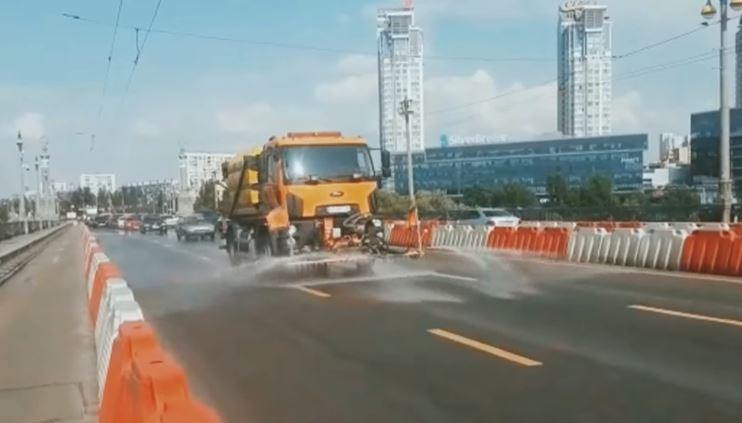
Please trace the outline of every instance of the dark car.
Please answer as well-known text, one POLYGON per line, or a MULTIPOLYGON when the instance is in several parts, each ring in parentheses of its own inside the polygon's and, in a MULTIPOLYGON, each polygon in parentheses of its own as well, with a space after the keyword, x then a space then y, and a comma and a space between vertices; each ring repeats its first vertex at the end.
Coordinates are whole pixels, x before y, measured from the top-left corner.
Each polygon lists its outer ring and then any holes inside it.
POLYGON ((201 215, 194 215, 182 219, 176 228, 176 233, 178 240, 210 239, 211 241, 215 241, 216 231, 216 226, 210 221, 205 218, 201 215))
POLYGON ((142 224, 139 231, 143 234, 146 234, 150 232, 158 233, 161 235, 167 234, 167 228, 161 219, 155 216, 145 216, 142 221, 142 224))

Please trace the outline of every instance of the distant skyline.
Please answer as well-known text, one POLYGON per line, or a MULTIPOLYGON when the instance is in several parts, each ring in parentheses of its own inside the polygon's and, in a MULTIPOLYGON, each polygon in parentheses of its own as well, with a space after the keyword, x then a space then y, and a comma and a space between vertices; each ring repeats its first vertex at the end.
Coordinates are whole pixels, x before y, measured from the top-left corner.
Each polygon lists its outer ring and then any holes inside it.
MULTIPOLYGON (((33 0, 9 3, 0 17, 1 52, 4 62, 0 76, 0 198, 19 191, 15 133, 23 130, 29 160, 40 151, 39 137, 49 137, 53 180, 75 182, 81 173, 116 173, 119 184, 177 177, 179 148, 231 153, 264 142, 268 136, 294 130, 337 130, 364 136, 373 145, 379 145, 375 18, 379 7, 401 7, 402 1, 283 1, 280 7, 272 3, 226 0, 208 5, 198 0, 164 0, 153 28, 228 38, 220 40, 152 32, 124 99, 125 90, 137 49, 133 26, 147 28, 156 0, 125 0, 112 60, 106 99, 100 102, 118 1, 73 0, 62 3, 50 0, 33 0), (67 19, 61 13, 75 14, 107 25, 67 19), (104 104, 101 120, 97 120, 99 105, 104 104), (90 133, 98 134, 92 149, 90 133)), ((456 135, 482 134, 522 139, 556 131, 556 49, 559 0, 532 0, 526 8, 520 0, 416 0, 417 24, 425 30, 425 94, 426 146, 437 145, 441 133, 456 135)), ((688 133, 691 112, 716 109, 718 101, 718 73, 713 51, 718 48, 718 26, 714 25, 656 48, 614 60, 613 133, 648 132, 655 151, 659 132, 688 133), (685 59, 686 65, 664 66, 685 59)), ((617 56, 701 26, 703 0, 660 2, 631 0, 605 0, 613 24, 613 52, 617 56)))

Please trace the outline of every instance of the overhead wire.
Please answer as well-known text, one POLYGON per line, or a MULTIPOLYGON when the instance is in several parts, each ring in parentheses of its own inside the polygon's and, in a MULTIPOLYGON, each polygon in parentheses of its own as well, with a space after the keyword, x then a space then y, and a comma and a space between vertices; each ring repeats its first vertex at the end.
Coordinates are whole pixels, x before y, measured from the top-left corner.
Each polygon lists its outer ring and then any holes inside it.
POLYGON ((135 28, 137 40, 137 52, 130 72, 127 81, 121 100, 122 104, 123 104, 130 90, 135 73, 142 56, 154 24, 157 18, 163 0, 158 0, 148 26, 145 32, 141 47, 138 42, 139 28, 135 28))
MULTIPOLYGON (((458 110, 486 103, 497 100, 501 98, 511 96, 530 91, 554 82, 560 81, 556 78, 550 80, 525 87, 521 89, 510 91, 487 98, 444 108, 425 113, 426 116, 458 110)), ((637 48, 620 55, 612 56, 613 60, 620 60, 664 45, 706 29, 710 26, 719 24, 721 20, 699 26, 690 30, 685 31, 662 40, 637 48)), ((715 52, 705 53, 700 56, 713 55, 719 52, 715 52)), ((641 75, 648 74, 653 72, 646 69, 641 69, 645 72, 641 75)), ((694 56, 690 58, 681 59, 681 60, 698 59, 694 56)), ((628 75, 622 78, 627 79, 636 76, 628 75)), ((713 58, 712 56, 701 59, 701 61, 713 58)), ((652 68, 656 66, 666 66, 667 64, 661 65, 653 65, 652 68)), ((735 19, 737 17, 731 17, 727 20, 735 19)), ((639 70, 633 71, 638 72, 639 70)))
MULTIPOLYGON (((643 76, 684 66, 695 64, 714 59, 718 59, 720 51, 716 50, 712 50, 707 52, 644 67, 632 70, 618 75, 611 82, 618 82, 643 76)), ((549 84, 558 81, 553 79, 544 83, 533 85, 525 88, 504 93, 500 95, 456 107, 449 109, 459 109, 468 107, 472 105, 487 103, 503 97, 523 93, 549 84)), ((446 127, 453 127, 467 122, 480 116, 481 113, 473 113, 465 115, 445 124, 446 127)), ((724 55, 730 55, 735 54, 734 48, 728 48, 724 55)), ((448 111, 448 109, 436 111, 441 112, 448 111)), ((432 115, 437 112, 431 112, 432 115)))
POLYGON ((96 123, 93 131, 91 135, 91 141, 90 150, 94 150, 97 132, 100 126, 101 121, 105 105, 105 99, 107 95, 108 88, 112 63, 120 21, 123 5, 123 0, 119 0, 112 35, 103 81, 102 88, 101 97, 97 111, 96 123))
MULTIPOLYGON (((334 54, 349 54, 362 56, 377 57, 377 53, 368 51, 293 43, 248 39, 205 34, 187 31, 179 31, 157 28, 150 28, 147 32, 171 36, 232 43, 252 45, 275 48, 295 50, 301 50, 334 54)), ((468 61, 491 62, 554 62, 555 59, 531 57, 494 57, 460 56, 431 55, 425 56, 425 60, 444 61, 468 61)), ((110 26, 107 22, 67 13, 62 13, 63 17, 95 25, 110 26)), ((122 28, 137 30, 142 28, 135 26, 122 26, 122 28)))

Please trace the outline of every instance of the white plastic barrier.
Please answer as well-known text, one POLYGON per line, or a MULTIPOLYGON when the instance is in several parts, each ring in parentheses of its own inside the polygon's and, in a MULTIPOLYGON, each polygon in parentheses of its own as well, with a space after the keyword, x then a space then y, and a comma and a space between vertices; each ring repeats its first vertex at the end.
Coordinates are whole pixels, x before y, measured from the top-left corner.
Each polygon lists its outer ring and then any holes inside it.
POLYGON ((134 300, 133 292, 129 288, 125 281, 119 278, 115 278, 110 280, 105 285, 101 298, 95 324, 95 339, 96 345, 100 345, 102 328, 110 310, 113 302, 117 301, 123 298, 134 300))
POLYGON ((451 225, 447 225, 436 228, 433 238, 432 243, 432 247, 436 248, 445 247, 449 246, 448 242, 452 236, 453 228, 451 225))
POLYGON ((671 229, 671 224, 666 222, 647 222, 642 225, 644 230, 662 230, 671 229))
POLYGON ((688 233, 681 230, 665 229, 667 230, 650 230, 640 243, 636 262, 633 264, 637 267, 641 267, 660 270, 679 270, 682 256, 683 246, 688 233))
POLYGON ((467 243, 470 237, 470 233, 472 232, 472 228, 469 226, 462 225, 460 226, 454 226, 453 230, 452 243, 451 247, 462 248, 467 248, 467 243))
POLYGON ((522 227, 535 228, 539 228, 543 227, 543 222, 539 221, 522 221, 519 226, 522 227))
POLYGON ((670 229, 681 230, 691 233, 695 230, 730 230, 729 225, 721 223, 711 222, 702 222, 698 223, 694 222, 674 222, 670 224, 670 229))
POLYGON ((88 238, 85 245, 84 254, 84 259, 87 259, 91 249, 94 247, 99 245, 94 237, 89 237, 91 238, 88 238))
POLYGON ((486 248, 487 239, 492 228, 488 226, 478 226, 473 228, 471 235, 472 239, 470 248, 478 249, 482 249, 486 248))
POLYGON ((89 272, 88 276, 87 285, 88 299, 90 299, 92 295, 92 291, 95 279, 99 265, 106 262, 110 262, 110 259, 103 253, 96 253, 92 258, 89 272))
POLYGON ((607 234, 605 239, 601 246, 600 255, 601 263, 625 266, 636 261, 637 256, 641 239, 646 235, 643 229, 637 229, 619 228, 607 234))
POLYGON ((113 343, 118 335, 118 330, 121 325, 126 322, 143 320, 143 313, 137 302, 131 298, 127 292, 120 292, 120 294, 113 294, 107 308, 102 310, 104 317, 101 323, 100 338, 96 346, 97 348, 98 377, 99 385, 99 398, 101 398, 103 389, 105 386, 108 368, 110 361, 113 343))
POLYGON ((387 242, 389 242, 390 237, 393 227, 394 229, 394 224, 390 224, 386 223, 384 225, 384 240, 387 242))
POLYGON ((577 228, 577 224, 574 222, 555 222, 555 227, 569 229, 573 230, 577 228))
POLYGON ((569 261, 585 263, 600 263, 600 252, 602 244, 607 235, 607 231, 602 228, 577 228, 573 233, 569 240, 567 257, 569 261))

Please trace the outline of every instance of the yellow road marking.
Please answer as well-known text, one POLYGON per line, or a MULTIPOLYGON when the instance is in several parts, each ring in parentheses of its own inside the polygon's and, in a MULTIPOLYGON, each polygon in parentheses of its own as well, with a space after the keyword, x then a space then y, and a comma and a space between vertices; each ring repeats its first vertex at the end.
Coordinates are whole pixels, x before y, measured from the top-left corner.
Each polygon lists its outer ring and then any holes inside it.
POLYGON ((327 298, 331 297, 331 295, 325 292, 324 292, 310 288, 303 286, 295 286, 295 288, 306 293, 322 298, 327 298))
POLYGON ((501 349, 481 342, 452 333, 442 329, 429 329, 428 332, 432 334, 443 338, 469 347, 498 357, 521 365, 529 367, 542 366, 542 362, 537 361, 501 349))
POLYGON ((672 316, 704 321, 735 326, 742 327, 742 321, 695 314, 688 313, 658 308, 639 305, 631 305, 627 308, 672 316))

